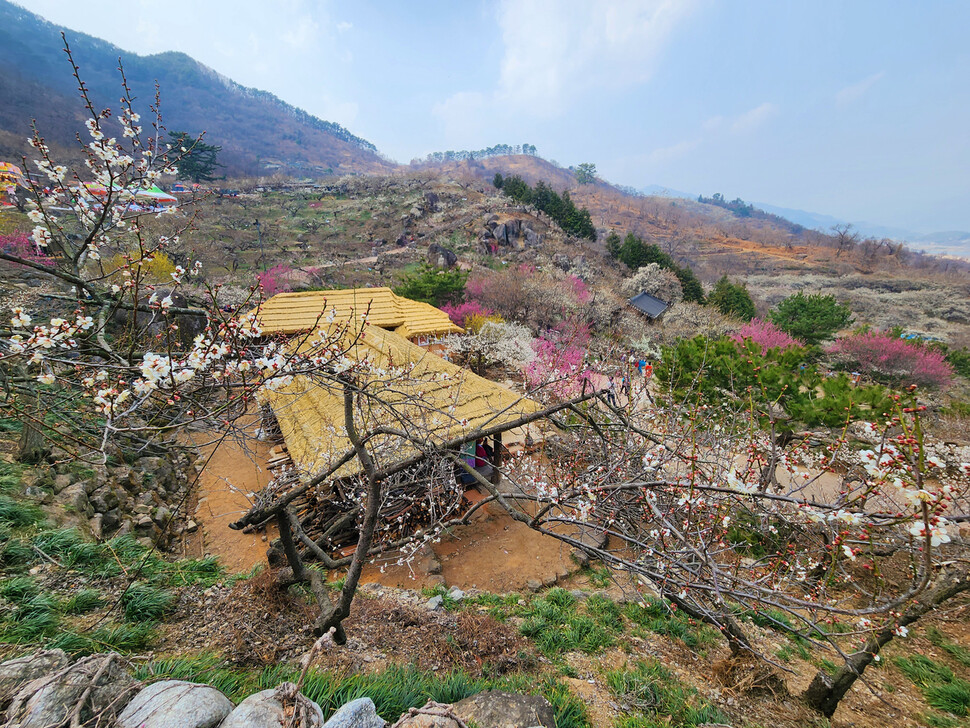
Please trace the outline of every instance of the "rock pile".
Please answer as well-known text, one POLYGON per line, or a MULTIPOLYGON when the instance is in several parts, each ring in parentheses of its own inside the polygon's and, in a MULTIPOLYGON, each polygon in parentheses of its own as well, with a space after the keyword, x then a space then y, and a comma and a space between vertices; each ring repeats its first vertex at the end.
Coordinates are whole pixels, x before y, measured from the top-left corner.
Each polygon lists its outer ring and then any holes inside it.
POLYGON ((488 219, 481 236, 483 244, 487 247, 492 244, 502 247, 510 247, 516 250, 524 250, 528 247, 539 247, 542 242, 542 236, 518 218, 513 218, 502 221, 498 215, 492 215, 488 219))
POLYGON ((58 503, 79 520, 86 523, 97 540, 128 534, 140 539, 157 541, 160 548, 166 549, 174 537, 182 532, 191 532, 199 528, 194 522, 183 518, 173 519, 173 512, 182 499, 189 484, 192 461, 187 453, 180 453, 170 457, 142 457, 130 465, 103 466, 80 470, 61 464, 53 470, 39 469, 29 472, 23 479, 26 494, 35 497, 43 503, 58 503))

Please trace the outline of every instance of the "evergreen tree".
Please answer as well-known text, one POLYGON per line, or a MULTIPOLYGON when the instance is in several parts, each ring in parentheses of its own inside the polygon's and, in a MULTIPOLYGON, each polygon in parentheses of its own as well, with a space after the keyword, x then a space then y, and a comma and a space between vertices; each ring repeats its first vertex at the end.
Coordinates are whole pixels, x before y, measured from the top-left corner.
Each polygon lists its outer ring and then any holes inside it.
POLYGON ((582 185, 595 183, 596 167, 594 163, 583 163, 578 165, 575 171, 575 177, 578 183, 582 185))
POLYGON ((622 240, 614 230, 611 231, 606 241, 606 249, 612 259, 618 259, 622 245, 622 240))
POLYGON ((493 179, 493 186, 498 189, 502 189, 504 181, 503 175, 497 171, 493 179))
POLYGON ((831 337, 838 331, 850 325, 852 321, 851 311, 847 306, 838 303, 832 295, 815 294, 806 296, 802 291, 798 293, 783 300, 769 316, 773 323, 790 335, 811 345, 816 345, 831 337))
POLYGON ((747 322, 756 315, 755 307, 744 284, 732 284, 725 275, 717 282, 708 298, 708 303, 714 306, 724 314, 734 316, 747 322))
POLYGON ((681 284, 685 300, 700 303, 704 302, 703 286, 689 267, 682 267, 677 265, 671 256, 653 244, 646 244, 632 233, 628 233, 619 249, 616 257, 634 271, 653 262, 663 268, 669 270, 676 275, 681 284))
POLYGON ((396 294, 409 299, 423 302, 438 306, 459 300, 463 295, 469 273, 458 268, 447 270, 439 269, 424 262, 418 272, 403 277, 401 284, 393 289, 396 294))
POLYGON ((189 179, 196 183, 213 180, 216 168, 224 166, 217 161, 217 154, 223 150, 221 146, 207 144, 185 132, 169 131, 169 138, 176 154, 181 153, 182 157, 176 163, 177 172, 180 179, 189 179), (182 148, 186 148, 187 152, 180 152, 182 148))

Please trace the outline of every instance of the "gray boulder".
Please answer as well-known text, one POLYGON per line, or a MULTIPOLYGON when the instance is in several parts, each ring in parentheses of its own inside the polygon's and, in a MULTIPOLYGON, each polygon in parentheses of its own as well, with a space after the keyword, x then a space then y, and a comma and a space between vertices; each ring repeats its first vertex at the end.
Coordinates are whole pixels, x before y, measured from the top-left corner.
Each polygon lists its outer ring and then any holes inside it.
POLYGON ((455 703, 451 710, 466 724, 472 721, 481 728, 529 728, 533 726, 543 726, 547 728, 556 728, 554 712, 550 702, 543 697, 517 694, 500 691, 486 691, 455 703))
POLYGON ((324 728, 383 728, 386 723, 377 713, 373 701, 369 698, 360 698, 344 705, 324 723, 324 728))
POLYGON ((4 709, 16 693, 20 687, 27 683, 65 668, 69 663, 69 658, 62 650, 56 649, 6 661, 0 664, 0 710, 4 709))
POLYGON ((460 728, 459 723, 452 718, 442 715, 434 715, 422 713, 417 713, 412 715, 402 716, 401 720, 396 724, 396 728, 460 728))
MULTIPOLYGON (((279 728, 284 719, 284 707, 278 696, 278 691, 274 689, 268 689, 250 696, 244 700, 224 719, 218 728, 279 728)), ((323 726, 324 718, 321 708, 314 702, 306 700, 312 713, 311 722, 312 726, 323 726)))
POLYGON ((8 724, 20 728, 54 728, 64 725, 69 720, 82 696, 90 688, 80 714, 82 725, 98 715, 103 724, 111 724, 116 711, 122 708, 141 684, 130 676, 120 664, 116 655, 99 654, 84 658, 68 668, 38 678, 23 685, 15 695, 7 711, 8 724), (99 679, 93 685, 96 675, 99 679))
POLYGON ((433 243, 429 245, 427 257, 429 263, 438 267, 445 268, 451 268, 458 263, 458 257, 455 252, 437 243, 433 243))
POLYGON ((65 489, 58 494, 58 498, 64 505, 80 515, 84 515, 89 517, 93 515, 94 511, 87 494, 84 483, 75 483, 65 489))
POLYGON ((120 715, 118 721, 119 728, 215 728, 234 710, 231 701, 217 689, 205 685, 176 680, 155 682, 139 692, 120 715))

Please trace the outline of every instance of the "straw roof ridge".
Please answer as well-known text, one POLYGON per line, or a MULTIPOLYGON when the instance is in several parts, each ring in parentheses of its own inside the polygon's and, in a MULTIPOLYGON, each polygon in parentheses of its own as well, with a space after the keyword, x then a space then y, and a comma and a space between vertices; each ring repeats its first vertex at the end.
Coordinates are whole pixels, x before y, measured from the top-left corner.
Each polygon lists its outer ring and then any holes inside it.
POLYGON ((406 338, 428 335, 440 336, 452 333, 463 333, 463 329, 452 322, 446 313, 426 303, 415 301, 396 295, 389 287, 282 293, 277 294, 252 311, 265 334, 291 334, 310 330, 327 321, 330 312, 334 313, 333 320, 359 319, 366 314, 370 324, 394 331, 406 338))
MULTIPOLYGON (((348 356, 359 362, 368 361, 357 375, 359 389, 365 395, 355 402, 356 427, 362 433, 381 425, 403 431, 420 441, 443 442, 474 430, 509 423, 541 409, 537 403, 422 349, 396 333, 368 325, 358 333, 349 330, 345 335, 356 337, 348 356)), ((318 382, 301 374, 285 386, 262 394, 261 399, 272 407, 292 459, 305 481, 327 468, 333 460, 352 448, 344 424, 344 397, 340 385, 318 382)), ((389 434, 376 437, 370 441, 376 459, 385 466, 414 455, 419 447, 407 438, 389 434)), ((356 459, 339 469, 334 477, 345 477, 360 471, 356 459)))

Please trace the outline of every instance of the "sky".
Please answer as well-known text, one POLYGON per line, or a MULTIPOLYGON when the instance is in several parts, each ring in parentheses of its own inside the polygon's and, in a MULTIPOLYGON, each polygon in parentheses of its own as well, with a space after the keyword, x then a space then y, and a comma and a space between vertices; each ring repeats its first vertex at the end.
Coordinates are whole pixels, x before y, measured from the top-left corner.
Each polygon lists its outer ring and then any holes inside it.
POLYGON ((707 195, 714 193, 914 231, 970 230, 970 100, 970 3, 952 1, 784 0, 435 0, 330 2, 326 0, 132 0, 80 3, 73 0, 17 0, 21 5, 59 25, 97 36, 137 54, 182 51, 243 85, 260 88, 371 141, 388 157, 404 163, 433 151, 483 148, 497 143, 537 145, 540 155, 566 166, 592 161, 603 179, 637 188, 653 185, 707 195))

